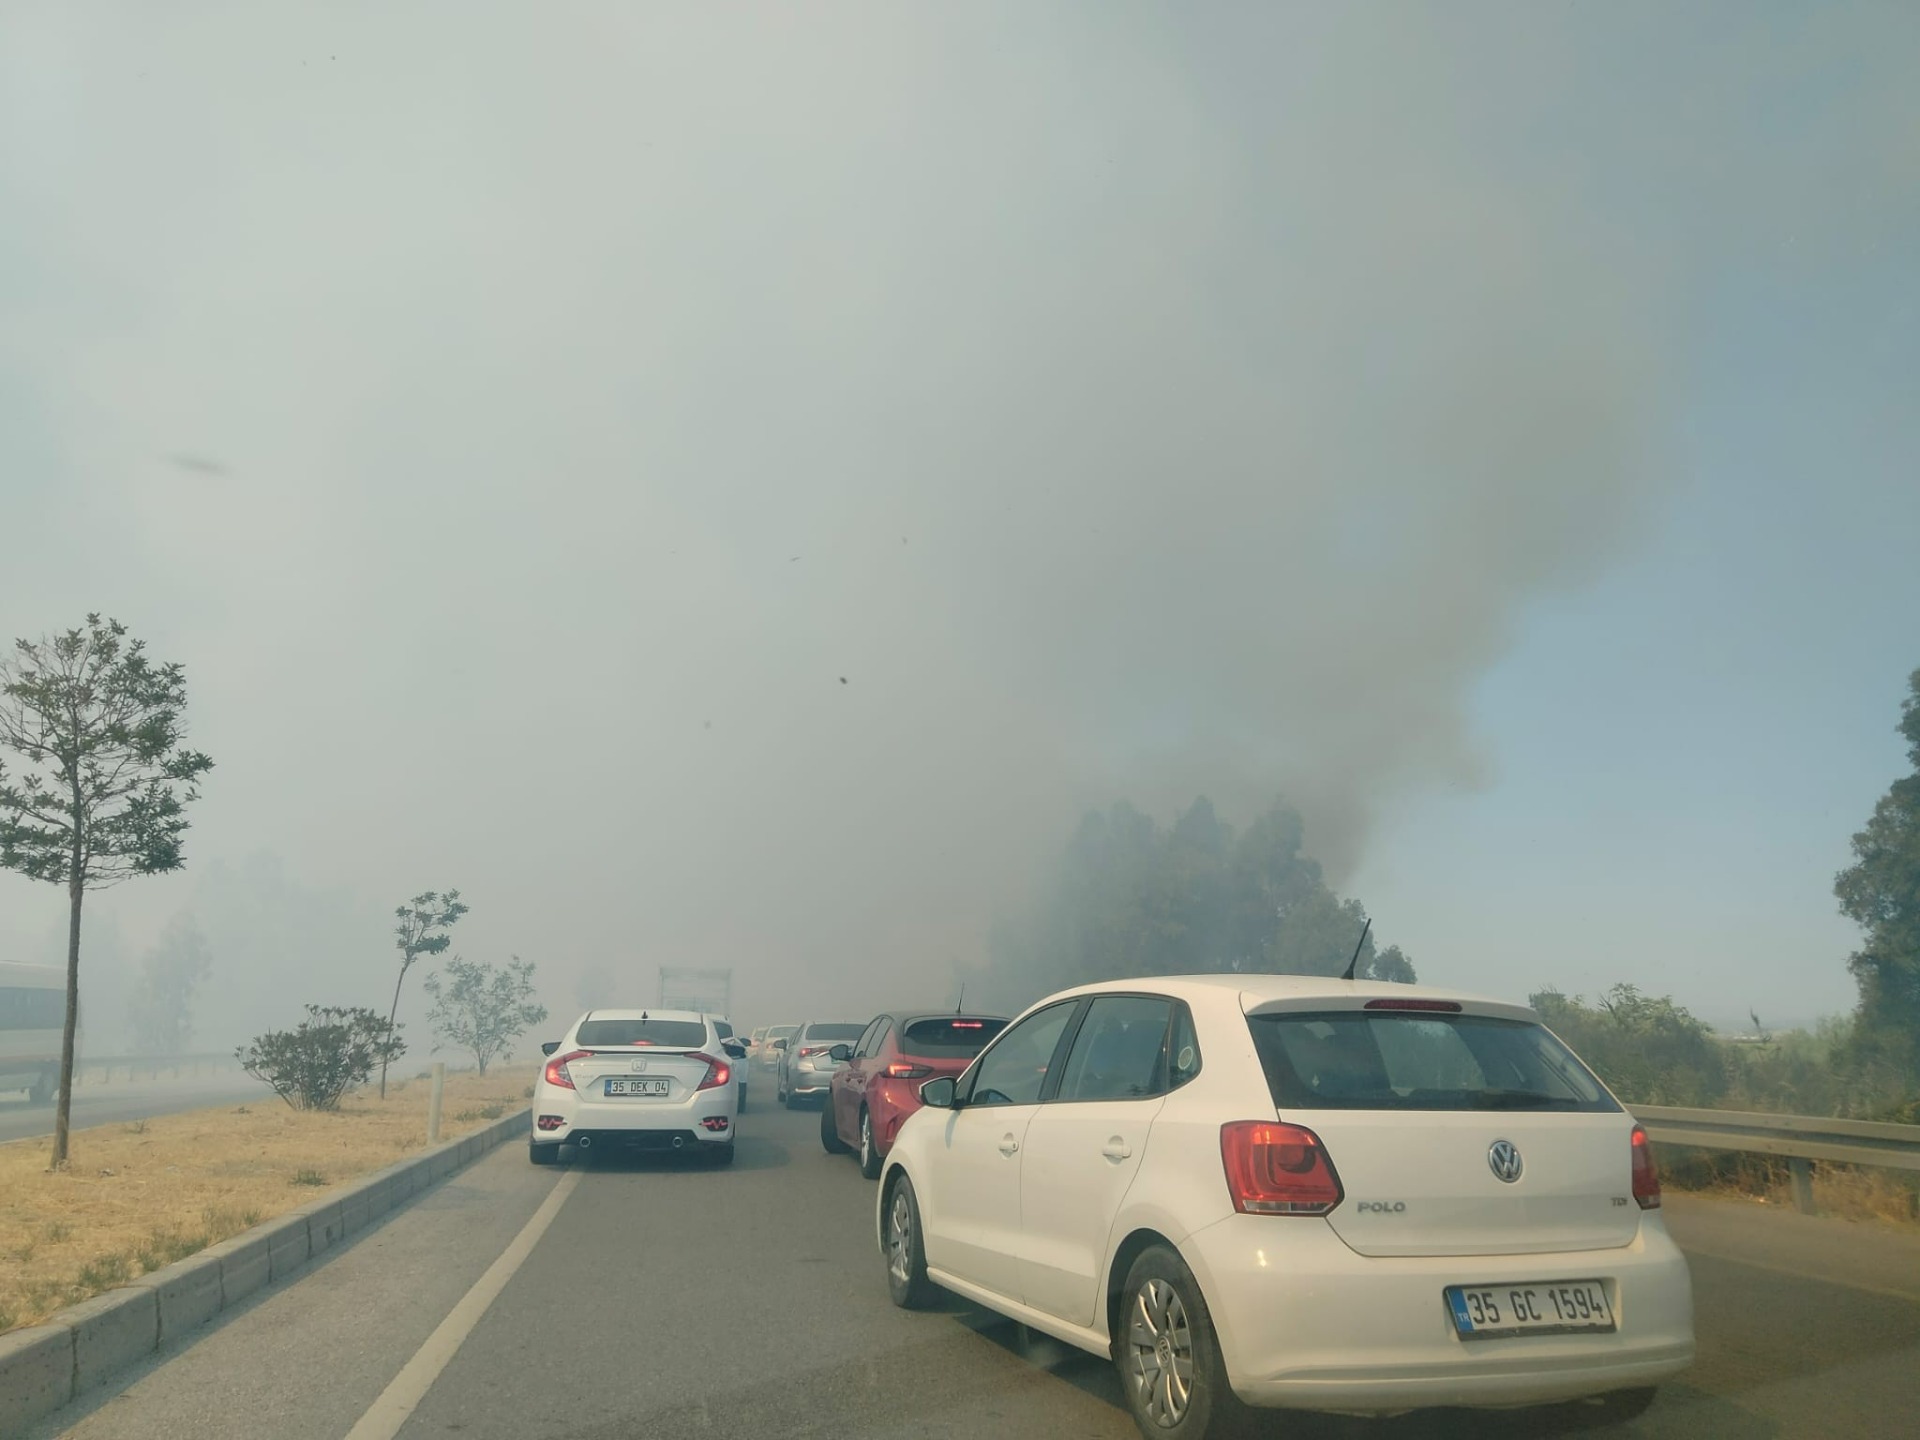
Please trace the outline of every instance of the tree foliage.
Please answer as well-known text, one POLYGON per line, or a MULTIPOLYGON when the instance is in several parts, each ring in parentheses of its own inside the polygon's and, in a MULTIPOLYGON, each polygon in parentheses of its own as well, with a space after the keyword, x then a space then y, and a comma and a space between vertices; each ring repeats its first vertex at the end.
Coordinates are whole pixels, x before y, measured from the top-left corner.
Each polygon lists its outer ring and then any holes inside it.
POLYGON ((510 1058, 510 1046, 515 1039, 547 1018, 547 1008, 532 1001, 534 964, 515 956, 502 968, 454 956, 443 969, 429 974, 424 987, 434 1003, 428 1019, 440 1041, 472 1053, 482 1076, 495 1058, 510 1058))
POLYGON ((383 1066, 405 1052, 405 1044, 382 1017, 366 1007, 326 1007, 306 1005, 308 1018, 290 1031, 269 1031, 235 1052, 246 1073, 267 1084, 296 1110, 335 1110, 346 1092, 368 1082, 376 1065, 383 1066))
MULTIPOLYGON (((459 901, 459 890, 449 890, 444 893, 429 891, 416 896, 409 903, 396 908, 395 944, 402 954, 388 1021, 389 1032, 394 1031, 401 988, 408 971, 421 957, 442 954, 450 944, 449 930, 468 912, 469 907, 459 901)), ((386 1093, 387 1065, 381 1064, 380 1092, 383 1099, 386 1093)))
POLYGON ((1532 995, 1529 1001, 1547 1023, 1625 1101, 1647 1104, 1710 1106, 1718 1102, 1728 1086, 1726 1067, 1710 1027, 1668 997, 1646 996, 1631 984, 1619 984, 1591 1004, 1550 989, 1532 995))
POLYGON ((193 1032, 193 1005, 197 989, 211 972, 211 958, 206 940, 191 914, 180 912, 170 920, 156 945, 144 956, 141 972, 128 998, 130 1038, 138 1052, 159 1056, 185 1055, 193 1032))
POLYGON ((1880 1083, 1913 1094, 1920 1089, 1920 669, 1912 673, 1898 728, 1907 743, 1913 773, 1895 780, 1851 845, 1855 863, 1836 875, 1834 887, 1841 912, 1863 929, 1865 943, 1848 961, 1860 994, 1851 1064, 1880 1083))
MULTIPOLYGON (((1209 800, 1201 796, 1167 828, 1125 802, 1085 816, 1066 847, 1046 892, 1029 914, 997 924, 991 940, 992 990, 1023 1001, 1053 989, 1096 980, 1167 973, 1266 972, 1335 975, 1343 972, 1361 937, 1367 914, 1357 900, 1339 898, 1325 883, 1319 864, 1304 851, 1304 823, 1293 808, 1278 802, 1240 833, 1220 818, 1209 800)), ((1355 973, 1361 978, 1413 981, 1413 964, 1395 947, 1377 951, 1369 934, 1355 973)))
POLYGON ((83 899, 86 892, 139 876, 178 870, 184 863, 185 808, 213 761, 184 744, 185 680, 180 664, 154 664, 121 622, 89 614, 85 626, 33 641, 21 639, 0 666, 0 747, 17 755, 26 767, 11 776, 0 762, 0 867, 67 888, 69 905, 67 1004, 52 1160, 59 1169, 67 1159, 83 899))

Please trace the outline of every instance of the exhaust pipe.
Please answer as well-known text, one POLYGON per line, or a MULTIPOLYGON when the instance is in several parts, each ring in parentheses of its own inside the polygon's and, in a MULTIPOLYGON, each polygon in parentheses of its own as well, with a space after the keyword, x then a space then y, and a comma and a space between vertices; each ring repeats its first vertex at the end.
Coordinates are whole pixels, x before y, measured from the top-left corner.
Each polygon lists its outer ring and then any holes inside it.
POLYGON ((584 1134, 575 1138, 573 1142, 577 1147, 584 1150, 590 1148, 592 1144, 592 1136, 584 1134))
POLYGON ((673 1149, 678 1150, 682 1148, 684 1144, 684 1137, 675 1134, 672 1141, 673 1149))

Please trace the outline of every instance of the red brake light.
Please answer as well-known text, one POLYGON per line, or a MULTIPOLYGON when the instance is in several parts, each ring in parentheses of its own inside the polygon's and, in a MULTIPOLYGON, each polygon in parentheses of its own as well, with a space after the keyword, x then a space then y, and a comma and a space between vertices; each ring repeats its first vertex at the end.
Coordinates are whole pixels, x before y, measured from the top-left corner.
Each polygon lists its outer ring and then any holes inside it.
POLYGON ((727 1061, 701 1052, 691 1052, 687 1058, 704 1062, 709 1066, 706 1076, 701 1080, 696 1089, 703 1090, 722 1087, 731 1081, 731 1067, 727 1061))
POLYGON ((1636 1124, 1631 1135, 1631 1186, 1633 1197, 1642 1210, 1660 1208, 1662 1203, 1660 1183, 1649 1140, 1644 1129, 1636 1124))
POLYGON ((803 1057, 826 1052, 830 1047, 825 1046, 803 1046, 798 1051, 798 1056, 803 1057))
POLYGON ((1368 1001, 1363 1008, 1368 1010, 1413 1011, 1451 1013, 1460 1013, 1463 1007, 1457 1002, 1431 999, 1407 998, 1383 998, 1368 1001))
POLYGON ((1226 1123, 1221 1129, 1221 1147, 1227 1182, 1237 1211, 1252 1214, 1291 1215, 1325 1215, 1340 1204, 1345 1194, 1323 1144, 1312 1131, 1296 1125, 1259 1120, 1226 1123))
POLYGON ((888 1065, 885 1072, 888 1077, 902 1079, 916 1079, 933 1074, 931 1066, 905 1062, 895 1062, 888 1065))
POLYGON ((950 1028, 957 1029, 974 1029, 983 1028, 983 1022, 976 1020, 955 1020, 950 1023, 950 1028))
POLYGON ((569 1062, 582 1058, 590 1058, 593 1052, 585 1050, 577 1050, 550 1058, 545 1068, 544 1075, 546 1083, 559 1087, 572 1089, 576 1086, 567 1068, 569 1062))

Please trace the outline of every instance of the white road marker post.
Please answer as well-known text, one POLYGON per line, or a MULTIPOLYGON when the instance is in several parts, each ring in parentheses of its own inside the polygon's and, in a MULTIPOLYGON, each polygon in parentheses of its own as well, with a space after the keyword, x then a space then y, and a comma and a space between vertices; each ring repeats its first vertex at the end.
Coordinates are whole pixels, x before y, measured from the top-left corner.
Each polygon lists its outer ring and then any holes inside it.
POLYGON ((428 1119, 427 1141, 429 1145, 438 1143, 440 1136, 445 1069, 445 1062, 433 1062, 431 1074, 431 1088, 428 1119))

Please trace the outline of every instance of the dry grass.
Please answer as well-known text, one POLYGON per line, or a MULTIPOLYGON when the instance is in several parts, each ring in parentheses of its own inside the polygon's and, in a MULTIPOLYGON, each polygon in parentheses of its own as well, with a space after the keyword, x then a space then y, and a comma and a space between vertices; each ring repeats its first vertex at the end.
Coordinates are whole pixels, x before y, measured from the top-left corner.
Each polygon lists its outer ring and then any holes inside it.
MULTIPOLYGON (((62 1307, 156 1269, 321 1196, 327 1189, 424 1149, 429 1083, 417 1079, 390 1086, 386 1102, 373 1090, 348 1098, 337 1113, 296 1113, 265 1087, 247 1104, 75 1131, 69 1169, 57 1174, 47 1170, 48 1139, 0 1143, 0 1330, 35 1323, 62 1307)), ((448 1076, 443 1101, 442 1139, 457 1137, 525 1104, 521 1066, 483 1078, 471 1073, 448 1076)))
MULTIPOLYGON (((1737 1196, 1790 1210, 1795 1207, 1789 1170, 1785 1160, 1720 1152, 1705 1152, 1662 1146, 1657 1148, 1664 1188, 1721 1196, 1737 1196)), ((1814 1161, 1812 1168, 1812 1189, 1816 1209, 1822 1215, 1851 1220, 1879 1222, 1909 1227, 1920 1226, 1920 1177, 1884 1169, 1814 1161)))

